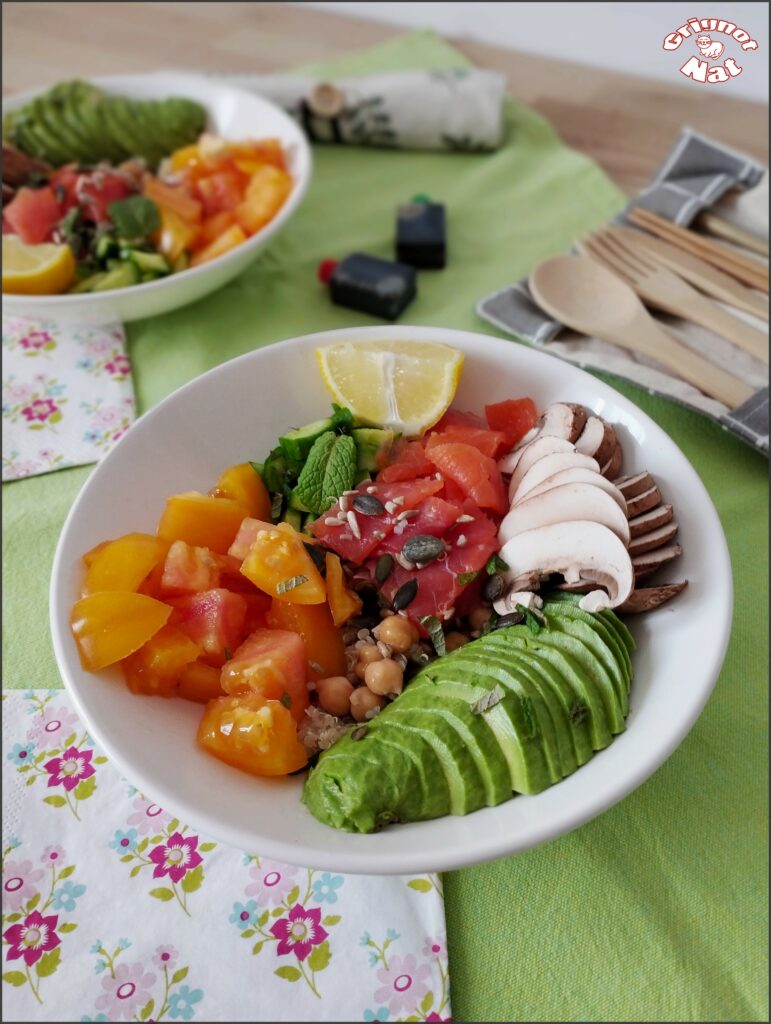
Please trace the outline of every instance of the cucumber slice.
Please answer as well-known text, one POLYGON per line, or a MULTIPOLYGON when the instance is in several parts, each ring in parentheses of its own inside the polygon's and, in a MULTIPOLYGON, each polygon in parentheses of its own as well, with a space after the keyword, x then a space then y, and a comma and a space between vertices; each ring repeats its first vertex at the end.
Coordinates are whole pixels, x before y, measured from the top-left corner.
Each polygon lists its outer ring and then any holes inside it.
POLYGON ((326 418, 292 430, 279 438, 279 445, 286 458, 300 462, 304 462, 318 437, 332 429, 334 425, 331 418, 326 418))
POLYGON ((171 269, 167 261, 160 253, 154 252, 146 252, 138 250, 131 250, 127 255, 136 265, 143 274, 151 274, 155 276, 161 276, 169 274, 171 269))
POLYGON ((127 287, 139 283, 140 278, 140 274, 134 263, 128 261, 121 264, 114 269, 108 271, 101 280, 90 290, 97 291, 103 291, 127 287))

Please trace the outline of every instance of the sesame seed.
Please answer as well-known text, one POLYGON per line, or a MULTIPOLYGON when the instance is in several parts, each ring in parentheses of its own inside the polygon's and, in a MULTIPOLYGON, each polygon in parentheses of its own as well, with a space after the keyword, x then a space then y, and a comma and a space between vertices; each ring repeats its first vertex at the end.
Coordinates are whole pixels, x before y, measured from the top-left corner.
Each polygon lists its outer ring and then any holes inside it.
POLYGON ((410 571, 415 568, 414 564, 409 560, 400 552, 399 552, 394 555, 395 559, 400 566, 406 570, 410 571))
POLYGON ((380 530, 375 530, 377 531, 373 531, 373 538, 377 540, 383 540, 386 536, 384 532, 380 530))
POLYGON ((456 546, 461 547, 465 546, 467 543, 467 539, 465 535, 461 533, 456 540, 456 546))
POLYGON ((413 518, 419 515, 419 510, 415 509, 407 509, 397 514, 397 520, 408 520, 413 518))
POLYGON ((444 621, 449 621, 455 615, 455 611, 454 606, 445 612, 443 616, 444 621))
POLYGON ((393 501, 387 501, 384 506, 386 510, 389 514, 393 514, 396 510, 397 506, 393 501))
POLYGON ((360 640, 370 640, 370 630, 364 628, 357 631, 357 638, 360 640))
POLYGON ((407 525, 408 525, 406 520, 398 521, 394 529, 394 533, 397 535, 401 535, 404 531, 407 525))
POLYGON ((398 506, 403 506, 406 499, 402 496, 398 496, 393 498, 393 503, 398 506))
POLYGON ((462 514, 454 521, 458 524, 465 523, 470 523, 474 521, 474 517, 470 515, 466 514, 462 514))
POLYGON ((378 650, 384 659, 390 658, 391 654, 391 647, 385 643, 381 641, 377 641, 377 646, 378 650))
POLYGON ((435 477, 436 479, 441 481, 443 478, 441 473, 437 472, 435 475, 435 477))
POLYGON ((372 494, 376 493, 377 489, 375 485, 366 488, 366 493, 368 494, 372 494))
POLYGON ((361 534, 357 518, 355 513, 351 510, 347 512, 347 521, 354 536, 357 540, 361 540, 361 534))
POLYGON ((338 526, 343 524, 343 520, 342 520, 336 516, 332 516, 324 519, 324 525, 329 526, 338 526))
POLYGON ((343 492, 343 496, 351 496, 355 495, 359 493, 357 489, 352 489, 354 490, 347 490, 343 492))

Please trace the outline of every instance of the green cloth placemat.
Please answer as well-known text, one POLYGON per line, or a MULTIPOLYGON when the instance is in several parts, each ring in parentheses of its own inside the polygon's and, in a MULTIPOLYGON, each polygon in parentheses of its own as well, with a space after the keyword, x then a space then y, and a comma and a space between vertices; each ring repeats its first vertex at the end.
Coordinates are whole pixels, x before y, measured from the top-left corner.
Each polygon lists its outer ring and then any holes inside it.
MULTIPOLYGON (((571 835, 516 857, 445 876, 454 1017, 459 1021, 767 1021, 766 717, 767 713, 767 462, 706 419, 611 378, 610 382, 644 409, 674 438, 700 473, 719 511, 730 545, 735 574, 736 610, 731 646, 717 689, 691 735, 654 777, 617 807, 571 835)), ((508 143, 494 155, 400 153, 345 147, 316 147, 314 179, 303 207, 287 229, 240 279, 194 306, 128 328, 139 406, 144 411, 178 386, 229 358, 288 336, 373 321, 332 305, 314 273, 319 260, 359 249, 391 256, 395 205, 421 191, 447 202, 450 263, 445 271, 420 274, 419 295, 402 320, 493 333, 472 311, 478 297, 521 277, 542 257, 561 251, 575 237, 618 211, 624 197, 589 159, 564 147, 546 121, 511 100, 507 105, 508 143)), ((44 687, 59 684, 47 629, 47 591, 51 560, 63 519, 90 470, 64 471, 4 485, 4 648, 7 686, 44 687)), ((462 65, 466 60, 431 34, 418 33, 322 66, 326 75, 462 65)))

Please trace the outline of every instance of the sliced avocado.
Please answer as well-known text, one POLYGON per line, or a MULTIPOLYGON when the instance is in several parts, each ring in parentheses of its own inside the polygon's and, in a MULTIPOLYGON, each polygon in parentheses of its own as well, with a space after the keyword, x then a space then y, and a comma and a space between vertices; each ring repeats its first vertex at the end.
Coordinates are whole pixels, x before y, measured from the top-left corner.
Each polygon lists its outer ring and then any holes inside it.
POLYGON ((397 703, 397 710, 420 707, 444 720, 458 734, 455 742, 465 747, 473 758, 484 787, 484 801, 486 805, 493 806, 509 798, 512 792, 509 780, 508 764, 493 733, 481 717, 471 714, 468 703, 464 700, 441 693, 440 684, 433 684, 429 687, 423 687, 411 693, 409 686, 397 703), (437 702, 437 693, 441 694, 441 703, 437 702))
POLYGON ((279 437, 279 446, 286 457, 299 462, 304 462, 318 437, 333 429, 333 422, 331 418, 315 421, 302 427, 296 428, 279 437))
MULTIPOLYGON (((577 768, 578 764, 568 717, 568 711, 543 675, 540 666, 534 666, 532 660, 527 657, 524 652, 519 652, 517 657, 512 657, 511 652, 502 647, 498 651, 507 661, 510 668, 526 678, 528 684, 536 693, 545 706, 548 714, 548 722, 543 721, 543 714, 537 700, 535 703, 544 736, 550 738, 556 746, 556 754, 551 757, 555 770, 559 773, 556 781, 572 773, 577 768)), ((491 656, 496 650, 496 633, 491 633, 485 648, 491 656)), ((587 756, 591 756, 591 747, 587 756)), ((547 755, 551 749, 547 747, 547 755)))
POLYGON ((600 631, 617 653, 627 680, 627 691, 631 685, 632 675, 631 651, 635 648, 634 640, 623 622, 609 609, 596 613, 585 612, 579 607, 580 596, 564 593, 556 593, 549 596, 544 608, 547 612, 555 606, 562 612, 581 618, 600 631))
POLYGON ((13 144, 32 156, 52 164, 52 161, 45 140, 40 137, 36 130, 34 122, 29 116, 23 114, 13 122, 11 140, 13 144))
MULTIPOLYGON (((532 683, 537 686, 550 708, 560 748, 563 777, 579 766, 587 762, 593 755, 593 751, 588 722, 583 719, 574 724, 571 720, 570 714, 576 703, 574 690, 563 678, 560 672, 548 660, 540 659, 530 651, 523 647, 516 654, 518 664, 525 670, 529 670, 532 683), (564 726, 567 731, 567 744, 565 744, 564 726)), ((489 639, 493 648, 498 638, 498 633, 491 633, 489 639)), ((512 657, 510 648, 507 656, 512 657)))
POLYGON ((119 265, 113 269, 108 270, 100 281, 89 290, 94 291, 102 291, 127 287, 139 283, 140 278, 140 274, 136 266, 132 263, 128 261, 119 265))
POLYGON ((83 143, 79 135, 72 131, 58 109, 60 104, 53 100, 49 92, 33 100, 31 105, 38 129, 51 142, 61 155, 59 163, 82 162, 88 160, 90 152, 89 147, 83 143))
POLYGON ((196 102, 185 98, 171 97, 164 100, 154 102, 151 116, 157 121, 162 132, 169 145, 166 152, 195 142, 206 127, 207 114, 205 108, 196 102))
POLYGON ((377 457, 379 452, 384 449, 390 449, 396 436, 394 431, 390 429, 361 427, 352 429, 351 433, 357 447, 357 468, 362 470, 373 471, 378 469, 377 457))
POLYGON ((382 718, 378 716, 369 723, 369 731, 364 740, 377 741, 378 745, 390 744, 410 757, 421 783, 416 795, 402 790, 399 815, 400 820, 423 820, 450 814, 450 792, 442 763, 432 746, 416 731, 407 733, 400 724, 389 721, 390 716, 382 718), (417 817, 409 818, 409 808, 417 806, 417 817))
POLYGON ((118 143, 122 150, 130 157, 139 157, 146 156, 143 142, 141 129, 133 119, 129 101, 117 96, 107 96, 97 108, 98 114, 102 116, 109 136, 118 143))
POLYGON ((626 673, 624 660, 618 649, 621 645, 617 638, 604 623, 588 621, 581 616, 589 617, 589 613, 583 612, 573 606, 559 604, 555 607, 544 609, 550 629, 558 629, 571 634, 585 643, 604 667, 613 681, 619 705, 624 717, 628 714, 629 678, 626 673))
MULTIPOLYGON (((497 653, 486 647, 484 653, 484 676, 500 686, 509 694, 502 702, 511 709, 530 779, 529 787, 519 792, 536 792, 561 779, 562 775, 554 726, 547 707, 537 690, 516 670, 515 659, 497 653)), ((457 678, 460 671, 466 677, 479 669, 479 659, 471 655, 463 657, 462 650, 449 668, 448 678, 457 678)))
POLYGON ((91 142, 93 151, 97 160, 105 158, 114 163, 120 162, 132 155, 130 149, 123 145, 112 130, 107 113, 107 97, 100 91, 81 87, 84 83, 78 83, 71 89, 68 104, 72 118, 76 119, 91 142))
POLYGON ((69 289, 69 293, 83 293, 93 291, 100 282, 106 277, 108 272, 102 271, 90 275, 82 279, 74 286, 69 289))
POLYGON ((46 98, 57 117, 57 121, 64 124, 67 134, 77 138, 79 151, 78 161, 87 164, 96 163, 100 158, 100 148, 90 131, 85 128, 73 110, 72 97, 74 93, 81 95, 91 90, 101 95, 101 91, 86 83, 74 81, 58 84, 48 91, 46 98))

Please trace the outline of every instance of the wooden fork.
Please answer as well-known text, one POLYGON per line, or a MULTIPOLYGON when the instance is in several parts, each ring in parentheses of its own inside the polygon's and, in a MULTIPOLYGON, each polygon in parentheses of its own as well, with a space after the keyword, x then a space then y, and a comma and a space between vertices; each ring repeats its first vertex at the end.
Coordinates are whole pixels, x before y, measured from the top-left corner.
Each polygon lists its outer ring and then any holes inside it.
POLYGON ((769 364, 769 343, 766 335, 726 311, 694 288, 672 271, 662 267, 648 254, 631 248, 628 244, 609 232, 602 230, 577 243, 585 253, 627 281, 645 302, 667 312, 678 315, 712 330, 764 362, 769 364))

